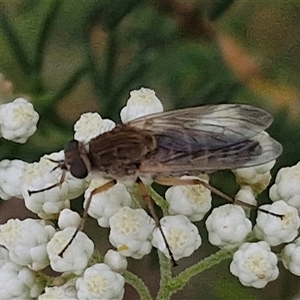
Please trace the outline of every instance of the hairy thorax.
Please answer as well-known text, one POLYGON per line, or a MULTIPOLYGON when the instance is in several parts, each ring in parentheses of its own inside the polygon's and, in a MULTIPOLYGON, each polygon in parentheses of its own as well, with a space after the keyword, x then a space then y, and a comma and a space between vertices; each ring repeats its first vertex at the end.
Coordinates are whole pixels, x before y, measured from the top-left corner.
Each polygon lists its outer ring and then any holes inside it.
POLYGON ((89 152, 88 157, 90 161, 92 170, 95 170, 103 172, 112 177, 119 177, 136 174, 143 160, 147 159, 156 152, 157 142, 151 131, 133 128, 126 125, 118 125, 117 127, 110 131, 100 135, 89 142, 89 152))

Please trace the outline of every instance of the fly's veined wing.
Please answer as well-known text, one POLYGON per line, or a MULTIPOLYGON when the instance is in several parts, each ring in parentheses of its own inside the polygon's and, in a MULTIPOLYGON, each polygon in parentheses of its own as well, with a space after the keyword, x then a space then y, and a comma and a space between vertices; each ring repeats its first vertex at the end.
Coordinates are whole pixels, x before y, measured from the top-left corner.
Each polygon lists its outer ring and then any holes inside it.
POLYGON ((150 115, 131 121, 128 125, 134 127, 151 131, 155 137, 158 145, 157 152, 148 159, 142 162, 139 170, 143 173, 171 175, 194 174, 201 172, 212 172, 217 170, 230 169, 253 166, 268 162, 278 157, 282 151, 281 145, 276 141, 268 136, 263 130, 267 128, 272 122, 272 118, 270 114, 259 108, 248 105, 230 104, 206 106, 185 109, 150 115))
POLYGON ((273 139, 265 132, 262 132, 251 139, 245 140, 220 149, 210 150, 206 149, 191 153, 183 152, 178 152, 163 148, 159 148, 156 154, 153 155, 150 159, 143 161, 139 169, 141 173, 156 175, 172 176, 191 175, 197 175, 202 172, 207 173, 211 173, 218 170, 233 169, 258 165, 268 162, 278 157, 282 151, 282 145, 273 139))
POLYGON ((202 150, 212 150, 230 146, 239 143, 255 136, 268 127, 272 122, 272 116, 262 109, 248 105, 238 104, 223 104, 219 105, 211 105, 177 110, 154 114, 139 118, 128 123, 128 125, 133 127, 152 131, 158 141, 158 146, 170 150, 190 153, 202 150))

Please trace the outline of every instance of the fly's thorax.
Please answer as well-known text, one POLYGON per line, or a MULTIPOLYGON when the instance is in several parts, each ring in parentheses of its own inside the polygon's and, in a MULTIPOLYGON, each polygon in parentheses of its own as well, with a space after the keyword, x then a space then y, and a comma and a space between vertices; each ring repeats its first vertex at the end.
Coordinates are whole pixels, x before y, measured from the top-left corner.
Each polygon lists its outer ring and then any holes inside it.
POLYGON ((98 136, 90 141, 88 157, 91 164, 92 170, 98 170, 112 176, 119 176, 118 177, 136 174, 142 162, 150 156, 156 151, 157 143, 155 138, 151 131, 133 128, 126 125, 120 125, 110 131, 98 136))

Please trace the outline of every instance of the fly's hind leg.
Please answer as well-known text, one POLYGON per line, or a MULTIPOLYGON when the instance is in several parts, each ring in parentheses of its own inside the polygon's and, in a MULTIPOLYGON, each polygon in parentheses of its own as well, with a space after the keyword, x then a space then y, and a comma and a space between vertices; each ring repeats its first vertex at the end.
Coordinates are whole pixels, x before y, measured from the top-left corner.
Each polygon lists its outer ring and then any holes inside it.
POLYGON ((187 185, 195 185, 200 184, 202 185, 216 195, 234 204, 236 204, 252 209, 256 209, 259 211, 278 217, 282 218, 284 216, 259 208, 258 206, 254 205, 241 201, 242 200, 232 198, 227 195, 218 189, 212 186, 208 183, 200 179, 182 179, 174 177, 154 177, 153 180, 157 183, 166 186, 187 185))
POLYGON ((146 203, 148 207, 149 211, 155 222, 157 227, 159 230, 163 238, 164 242, 165 243, 172 262, 173 264, 173 266, 177 266, 177 264, 176 260, 175 260, 169 245, 165 235, 163 231, 158 217, 156 213, 154 208, 153 201, 147 191, 146 187, 139 177, 138 179, 137 177, 137 181, 136 181, 139 187, 141 194, 142 197, 146 203))

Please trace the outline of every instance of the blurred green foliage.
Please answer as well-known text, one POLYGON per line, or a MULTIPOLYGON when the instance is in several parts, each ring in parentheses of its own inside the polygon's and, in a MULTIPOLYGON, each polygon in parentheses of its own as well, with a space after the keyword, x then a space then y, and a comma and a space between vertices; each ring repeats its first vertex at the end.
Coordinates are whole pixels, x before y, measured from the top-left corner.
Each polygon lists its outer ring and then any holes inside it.
MULTIPOLYGON (((269 132, 283 144, 284 152, 278 161, 275 170, 282 166, 295 164, 300 156, 296 146, 300 138, 300 122, 289 120, 289 110, 283 111, 269 99, 253 90, 224 62, 224 55, 213 33, 229 34, 238 40, 242 49, 251 54, 260 62, 260 69, 265 79, 281 82, 288 87, 299 88, 300 42, 298 34, 300 27, 300 3, 272 3, 225 0, 205 1, 192 1, 100 0, 71 1, 55 0, 27 0, 12 1, 0 1, 0 71, 14 84, 14 94, 6 97, 7 102, 20 95, 29 98, 40 115, 38 131, 24 146, 2 140, 0 158, 19 158, 28 161, 38 160, 44 153, 60 150, 73 135, 72 126, 81 113, 97 109, 101 115, 119 121, 119 112, 129 95, 129 91, 143 86, 154 89, 167 109, 215 103, 244 102, 262 106, 273 112, 275 120, 269 132)), ((213 299, 232 299, 229 291, 221 297, 219 292, 224 288, 219 281, 213 299)), ((263 294, 256 292, 258 299, 266 299, 271 291, 267 289, 263 294)), ((292 290, 282 292, 282 299, 287 299, 292 290)), ((222 186, 228 179, 221 177, 222 186)), ((294 103, 300 103, 298 97, 294 103)))

